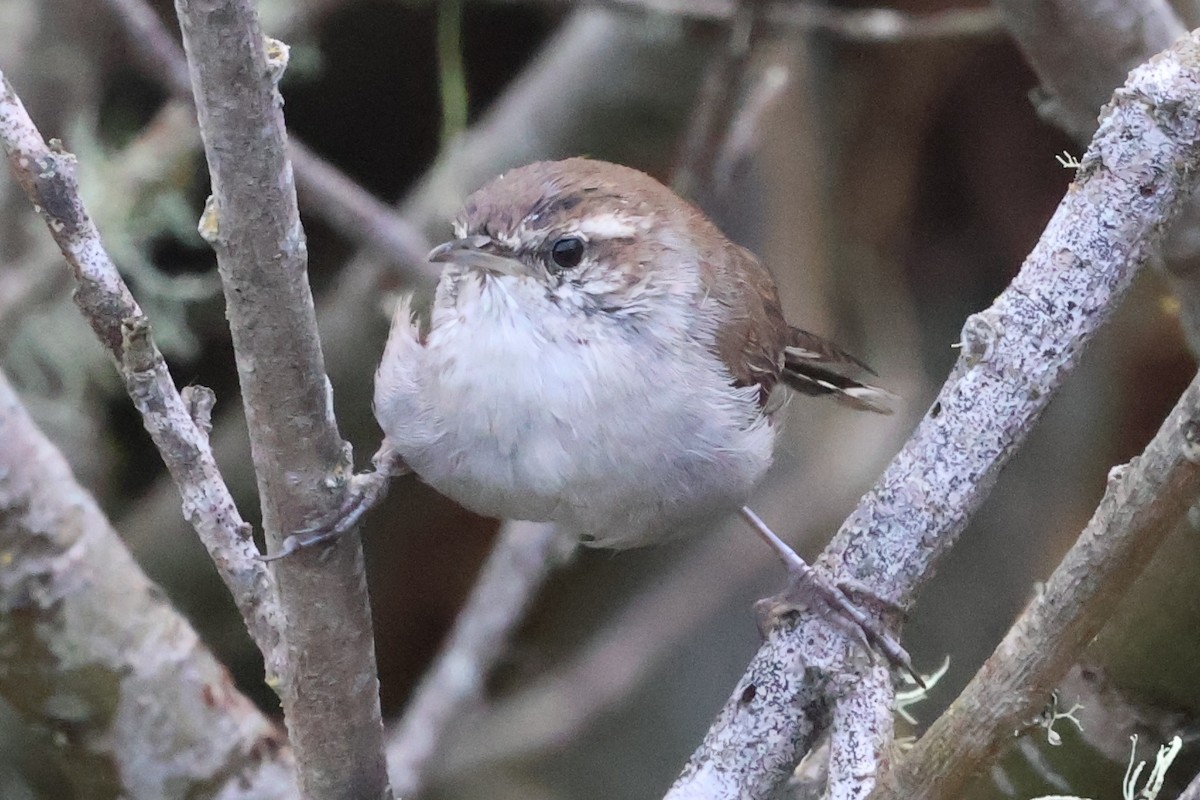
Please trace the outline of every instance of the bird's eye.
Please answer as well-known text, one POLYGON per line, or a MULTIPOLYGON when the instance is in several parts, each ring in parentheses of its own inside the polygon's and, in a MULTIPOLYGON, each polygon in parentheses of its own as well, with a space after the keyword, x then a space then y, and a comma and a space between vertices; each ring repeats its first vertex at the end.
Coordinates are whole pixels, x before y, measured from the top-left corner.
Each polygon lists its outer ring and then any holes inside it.
POLYGON ((555 241, 551 247, 550 254, 555 265, 562 269, 568 269, 578 266, 582 260, 584 252, 584 242, 576 237, 564 237, 555 241))

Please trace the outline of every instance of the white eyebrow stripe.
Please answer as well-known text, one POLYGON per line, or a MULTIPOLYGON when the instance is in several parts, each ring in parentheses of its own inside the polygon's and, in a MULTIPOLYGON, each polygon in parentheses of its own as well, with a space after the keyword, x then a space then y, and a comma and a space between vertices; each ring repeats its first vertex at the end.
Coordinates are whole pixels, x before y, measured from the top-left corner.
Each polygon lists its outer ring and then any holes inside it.
POLYGON ((585 217, 580 220, 576 229, 578 233, 590 238, 605 239, 610 239, 631 237, 637 232, 638 228, 628 217, 610 212, 585 217))

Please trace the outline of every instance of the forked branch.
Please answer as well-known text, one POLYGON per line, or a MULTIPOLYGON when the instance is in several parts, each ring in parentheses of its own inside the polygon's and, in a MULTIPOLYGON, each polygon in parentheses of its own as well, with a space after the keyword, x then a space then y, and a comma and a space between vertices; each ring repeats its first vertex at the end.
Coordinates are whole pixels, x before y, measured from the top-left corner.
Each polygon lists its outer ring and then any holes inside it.
MULTIPOLYGON (((1131 73, 1125 87, 1117 91, 1081 164, 1074 183, 1015 280, 989 309, 969 317, 963 329, 961 357, 916 432, 846 522, 817 564, 837 582, 863 587, 886 608, 906 608, 986 497, 1004 466, 1025 440, 1057 389, 1080 360, 1082 352, 1114 310, 1184 200, 1193 191, 1200 158, 1200 38, 1193 34, 1131 73)), ((668 797, 769 797, 830 719, 827 687, 834 678, 860 670, 861 650, 816 615, 806 614, 768 638, 668 797)), ((861 797, 872 787, 869 780, 838 796, 861 797)), ((872 773, 887 755, 878 752, 872 773)))

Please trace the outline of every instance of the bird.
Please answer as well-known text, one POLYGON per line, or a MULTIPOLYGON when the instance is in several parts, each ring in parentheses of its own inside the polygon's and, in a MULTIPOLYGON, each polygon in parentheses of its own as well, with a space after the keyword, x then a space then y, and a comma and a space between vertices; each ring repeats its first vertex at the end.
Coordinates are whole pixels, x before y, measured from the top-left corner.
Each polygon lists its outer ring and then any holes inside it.
POLYGON ((506 172, 471 195, 454 223, 454 238, 432 251, 429 260, 445 265, 427 320, 416 318, 409 302, 398 307, 375 381, 374 412, 391 446, 424 482, 471 510, 492 517, 554 522, 593 546, 623 548, 661 541, 719 513, 740 508, 769 467, 777 434, 781 386, 807 394, 832 396, 857 408, 886 412, 890 393, 847 375, 865 369, 863 363, 825 339, 787 324, 772 277, 750 251, 731 242, 705 215, 649 175, 629 167, 583 158, 539 162, 506 172))
MULTIPOLYGON (((410 297, 399 302, 375 378, 374 411, 385 438, 375 464, 400 463, 433 488, 472 511, 491 517, 549 522, 589 546, 621 549, 661 542, 737 510, 777 549, 789 549, 745 505, 771 464, 786 392, 830 397, 859 410, 889 414, 895 395, 860 379, 870 368, 830 341, 786 322, 772 275, 750 251, 728 239, 704 213, 645 172, 607 162, 580 157, 534 163, 507 171, 469 195, 453 224, 453 238, 431 251, 429 261, 444 265, 432 302, 420 313, 410 297)), ((865 626, 872 624, 834 587, 821 586, 821 595, 865 626)))

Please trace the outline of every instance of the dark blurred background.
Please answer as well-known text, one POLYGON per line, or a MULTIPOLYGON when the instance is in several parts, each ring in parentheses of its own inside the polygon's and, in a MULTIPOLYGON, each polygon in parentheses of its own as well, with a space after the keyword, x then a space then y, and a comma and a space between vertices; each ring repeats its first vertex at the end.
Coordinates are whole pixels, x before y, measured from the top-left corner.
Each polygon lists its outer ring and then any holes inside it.
MULTIPOLYGON (((559 1, 262 0, 264 29, 293 47, 283 88, 290 131, 440 242, 457 201, 493 174, 528 160, 584 154, 637 166, 670 183, 699 162, 701 177, 683 184, 733 238, 761 254, 778 279, 790 319, 861 354, 905 400, 894 418, 867 418, 814 399, 792 402, 775 470, 755 506, 808 557, 818 552, 920 418, 957 355, 953 346, 967 315, 986 306, 1014 275, 1073 177, 1054 156, 1080 147, 1038 116, 1030 95, 1037 81, 997 21, 966 0, 891 0, 887 6, 914 15, 976 9, 971 25, 937 36, 880 40, 821 24, 758 28, 744 66, 728 66, 725 24, 638 8, 585 7, 559 1), (706 76, 732 76, 719 146, 697 162, 689 145, 706 76)), ((743 527, 729 519, 684 541, 633 552, 583 551, 551 578, 489 685, 488 702, 456 726, 426 795, 465 798, 636 798, 660 796, 691 752, 760 641, 750 605, 781 588, 782 570, 743 527)), ((218 394, 217 453, 248 518, 256 517, 233 364, 211 252, 194 232, 208 181, 197 137, 106 2, 99 0, 0 0, 0 64, 47 136, 59 136, 80 159, 85 196, 109 247, 153 321, 179 384, 203 383, 218 394)), ((949 672, 913 712, 927 725, 973 674, 1091 516, 1109 469, 1140 452, 1195 371, 1166 282, 1149 271, 1068 384, 916 606, 904 636, 919 668, 931 671, 949 657, 949 672)), ((0 179, 0 364, 112 517, 144 567, 232 668, 246 693, 276 713, 258 658, 201 548, 180 516, 177 497, 110 366, 70 302, 67 274, 38 221, 3 175, 0 179)), ((1133 732, 1148 751, 1178 731, 1188 742, 1176 777, 1187 780, 1197 763, 1196 531, 1179 530, 1061 694, 1066 707, 1080 699, 1085 732, 1064 729, 1062 746, 1026 739, 972 790, 977 798, 1063 793, 1115 797, 1133 732)), ((409 477, 369 519, 366 544, 385 716, 394 718, 436 652, 492 543, 498 523, 468 514, 409 477)), ((395 294, 414 288, 395 271, 370 263, 302 197, 310 262, 342 430, 363 467, 381 436, 370 414, 370 382, 395 294)), ((7 712, 0 796, 47 797, 25 730, 7 712)), ((175 30, 170 3, 155 2, 159 14, 175 30)), ((868 7, 850 2, 821 6, 836 12, 868 7)))

